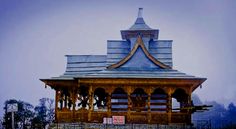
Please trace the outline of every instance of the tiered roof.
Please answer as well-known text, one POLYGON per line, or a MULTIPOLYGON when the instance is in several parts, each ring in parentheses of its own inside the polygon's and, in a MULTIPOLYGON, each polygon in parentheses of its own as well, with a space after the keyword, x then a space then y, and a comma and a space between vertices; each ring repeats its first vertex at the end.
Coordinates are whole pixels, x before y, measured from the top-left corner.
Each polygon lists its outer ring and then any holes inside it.
POLYGON ((80 78, 151 78, 184 79, 205 79, 183 73, 176 70, 172 69, 172 40, 158 40, 159 29, 151 29, 144 21, 142 14, 142 8, 139 8, 138 16, 134 24, 127 30, 121 30, 122 40, 107 40, 107 55, 67 55, 67 65, 66 70, 64 74, 58 77, 54 77, 47 80, 72 80, 80 78))

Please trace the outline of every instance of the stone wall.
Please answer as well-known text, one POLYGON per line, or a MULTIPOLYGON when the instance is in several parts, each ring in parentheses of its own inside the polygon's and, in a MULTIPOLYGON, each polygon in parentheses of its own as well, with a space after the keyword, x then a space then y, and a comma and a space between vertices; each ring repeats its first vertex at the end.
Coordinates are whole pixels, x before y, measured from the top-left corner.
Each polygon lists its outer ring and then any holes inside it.
POLYGON ((112 125, 114 124, 109 125, 96 123, 64 123, 56 124, 56 123, 52 125, 51 124, 50 129, 193 129, 195 128, 188 125, 174 125, 176 124, 170 125, 165 125, 147 124, 134 124, 116 125, 112 125))

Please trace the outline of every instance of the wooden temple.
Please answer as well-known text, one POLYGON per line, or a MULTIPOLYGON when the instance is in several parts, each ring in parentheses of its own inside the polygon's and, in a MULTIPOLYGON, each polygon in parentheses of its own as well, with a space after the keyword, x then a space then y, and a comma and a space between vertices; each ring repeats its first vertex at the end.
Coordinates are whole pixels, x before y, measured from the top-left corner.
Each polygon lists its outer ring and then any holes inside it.
POLYGON ((39 79, 49 86, 55 91, 55 120, 58 122, 75 122, 102 123, 104 118, 112 118, 112 116, 124 116, 126 123, 162 124, 191 124, 191 111, 187 108, 192 106, 191 96, 192 92, 202 84, 207 79, 189 75, 178 71, 172 68, 172 40, 159 40, 158 38, 159 30, 150 28, 144 21, 142 14, 142 8, 139 8, 138 16, 134 24, 127 30, 121 30, 122 40, 107 40, 107 55, 67 55, 67 64, 65 73, 60 76, 47 79, 39 79), (173 106, 177 104, 177 108, 173 106))

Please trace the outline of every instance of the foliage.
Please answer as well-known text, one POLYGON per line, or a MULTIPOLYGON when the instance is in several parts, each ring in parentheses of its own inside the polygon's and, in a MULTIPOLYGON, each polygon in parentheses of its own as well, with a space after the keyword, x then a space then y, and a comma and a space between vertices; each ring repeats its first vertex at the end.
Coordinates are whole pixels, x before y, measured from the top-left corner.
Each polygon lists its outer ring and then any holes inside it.
POLYGON ((37 127, 39 126, 44 128, 46 125, 52 123, 52 122, 54 118, 54 112, 53 103, 53 99, 45 98, 43 98, 39 100, 39 105, 34 108, 35 112, 35 116, 33 120, 32 119, 32 124, 33 126, 37 126, 37 127))
POLYGON ((35 107, 29 103, 22 101, 18 101, 14 99, 7 100, 6 99, 4 108, 5 112, 3 120, 3 125, 8 129, 12 128, 11 127, 11 113, 8 113, 7 110, 7 104, 11 104, 16 103, 18 104, 18 111, 14 113, 14 117, 15 125, 16 128, 26 128, 27 126, 33 128, 43 128, 48 124, 52 122, 54 118, 54 106, 53 104, 54 100, 52 99, 47 98, 43 98, 39 100, 39 105, 38 105, 35 107))
POLYGON ((10 100, 5 101, 5 105, 4 108, 5 112, 4 117, 4 123, 2 124, 5 124, 6 128, 11 128, 11 115, 10 111, 8 114, 7 109, 7 105, 10 104, 17 103, 18 107, 18 111, 14 114, 15 127, 19 128, 21 127, 25 128, 26 126, 30 124, 30 122, 33 118, 34 115, 33 110, 33 106, 30 104, 26 102, 22 101, 18 101, 14 99, 10 99, 10 100))

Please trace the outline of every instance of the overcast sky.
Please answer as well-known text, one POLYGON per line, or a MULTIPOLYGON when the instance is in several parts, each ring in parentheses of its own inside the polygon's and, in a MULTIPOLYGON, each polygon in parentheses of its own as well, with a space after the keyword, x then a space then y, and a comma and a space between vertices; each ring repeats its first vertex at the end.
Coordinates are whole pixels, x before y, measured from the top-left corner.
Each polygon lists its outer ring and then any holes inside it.
POLYGON ((193 75, 209 79, 203 85, 202 89, 198 88, 194 93, 198 94, 203 101, 210 101, 215 100, 227 104, 232 101, 236 104, 236 45, 235 41, 236 33, 236 0, 190 0, 146 0, 121 0, 117 1, 105 0, 84 1, 76 0, 33 0, 0 0, 0 100, 0 117, 3 113, 3 104, 5 100, 14 98, 18 100, 23 100, 36 105, 41 97, 47 97, 54 98, 54 94, 53 90, 49 88, 45 89, 43 83, 38 80, 41 78, 47 78, 61 75, 65 70, 66 59, 63 55, 74 54, 106 54, 106 40, 111 39, 121 39, 120 30, 129 28, 134 22, 137 16, 138 7, 144 7, 143 16, 147 24, 152 28, 160 30, 159 39, 173 40, 173 51, 174 69, 193 75))

